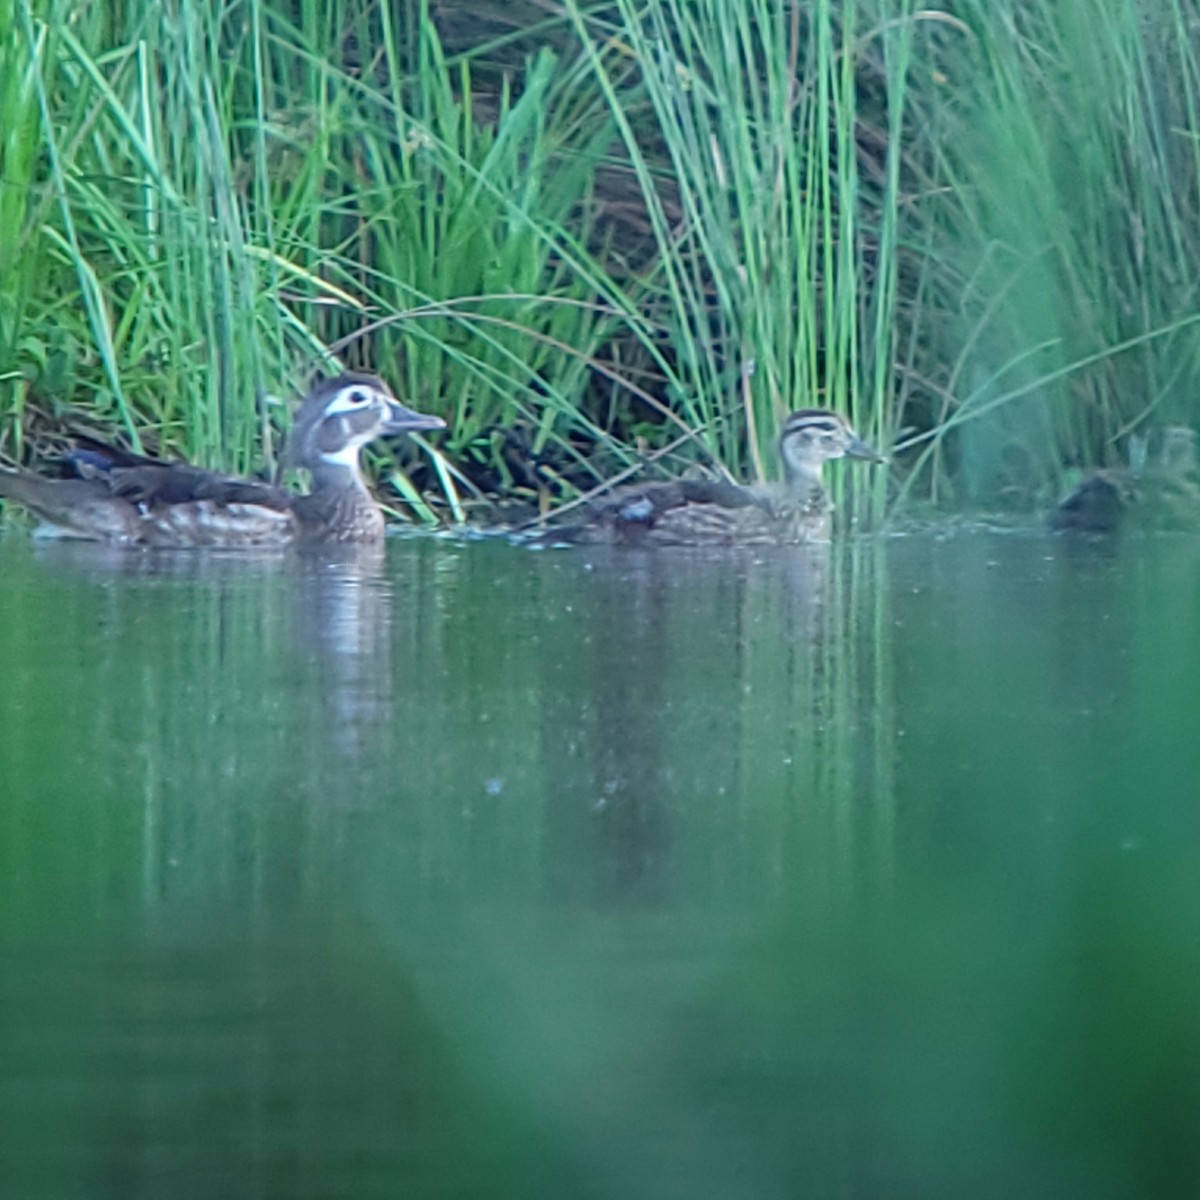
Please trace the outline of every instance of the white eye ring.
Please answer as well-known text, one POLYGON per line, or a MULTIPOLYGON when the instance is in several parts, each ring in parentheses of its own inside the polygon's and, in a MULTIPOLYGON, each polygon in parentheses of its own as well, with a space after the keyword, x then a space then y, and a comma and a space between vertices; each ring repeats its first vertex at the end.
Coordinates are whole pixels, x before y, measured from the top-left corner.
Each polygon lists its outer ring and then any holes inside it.
POLYGON ((331 414, 345 412, 364 407, 372 402, 372 394, 369 389, 359 386, 353 386, 340 391, 326 411, 331 414))

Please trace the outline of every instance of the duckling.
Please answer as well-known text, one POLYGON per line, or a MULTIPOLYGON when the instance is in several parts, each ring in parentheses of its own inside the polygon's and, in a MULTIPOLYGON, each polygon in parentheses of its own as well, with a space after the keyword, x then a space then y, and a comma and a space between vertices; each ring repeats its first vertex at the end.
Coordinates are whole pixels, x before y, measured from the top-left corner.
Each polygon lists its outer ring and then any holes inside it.
POLYGON ((805 409, 793 413, 785 420, 778 443, 784 478, 782 483, 742 486, 709 479, 683 479, 622 488, 594 505, 586 522, 549 531, 546 537, 569 542, 607 542, 662 545, 794 544, 828 540, 833 506, 821 476, 825 462, 844 457, 883 463, 883 457, 859 438, 843 416, 827 409, 805 409))
POLYGON ((1097 533, 1111 533, 1131 522, 1150 529, 1200 529, 1200 486, 1198 482, 1196 431, 1184 426, 1169 426, 1164 429, 1157 459, 1150 464, 1098 470, 1086 477, 1054 508, 1050 522, 1053 529, 1097 533))
POLYGON ((444 428, 444 421, 401 406, 383 380, 371 374, 348 372, 317 383, 300 405, 285 451, 285 463, 311 472, 312 491, 300 496, 265 482, 228 476, 186 464, 153 459, 85 438, 67 459, 78 478, 53 480, 20 470, 0 469, 0 495, 34 512, 57 534, 126 545, 241 547, 279 546, 295 543, 370 542, 383 538, 384 520, 363 479, 359 455, 364 445, 386 433, 444 428))

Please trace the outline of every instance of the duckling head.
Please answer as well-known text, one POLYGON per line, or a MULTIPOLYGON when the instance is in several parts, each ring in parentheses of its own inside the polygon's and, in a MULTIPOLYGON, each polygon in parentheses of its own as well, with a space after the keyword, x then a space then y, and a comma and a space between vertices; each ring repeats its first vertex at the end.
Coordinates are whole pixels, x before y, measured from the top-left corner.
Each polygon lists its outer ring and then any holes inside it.
POLYGON ((833 459, 848 457, 874 462, 885 462, 884 457, 860 439, 845 418, 830 409, 804 409, 793 413, 787 418, 781 431, 779 447, 786 477, 789 483, 820 481, 824 463, 833 459))

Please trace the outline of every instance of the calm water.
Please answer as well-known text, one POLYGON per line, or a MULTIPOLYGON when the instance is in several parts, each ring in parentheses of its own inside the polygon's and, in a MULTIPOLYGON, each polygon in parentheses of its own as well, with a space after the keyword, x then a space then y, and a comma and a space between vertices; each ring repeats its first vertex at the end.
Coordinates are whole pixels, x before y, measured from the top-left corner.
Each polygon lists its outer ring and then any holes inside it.
POLYGON ((1200 1195, 1200 539, 1173 536, 1102 547, 1032 533, 979 533, 856 541, 824 555, 529 551, 493 543, 393 540, 382 559, 315 560, 128 553, 0 538, 0 1196, 21 1200, 88 1198, 754 1198, 1167 1197, 1200 1195))

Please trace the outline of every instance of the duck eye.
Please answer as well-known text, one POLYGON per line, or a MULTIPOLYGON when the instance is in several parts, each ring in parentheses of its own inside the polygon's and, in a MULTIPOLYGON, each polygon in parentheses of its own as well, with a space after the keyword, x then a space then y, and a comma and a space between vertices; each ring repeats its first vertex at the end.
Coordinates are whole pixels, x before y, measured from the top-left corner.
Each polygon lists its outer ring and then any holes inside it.
POLYGON ((369 397, 366 392, 359 389, 351 389, 345 397, 347 403, 352 406, 360 406, 369 402, 369 397))

